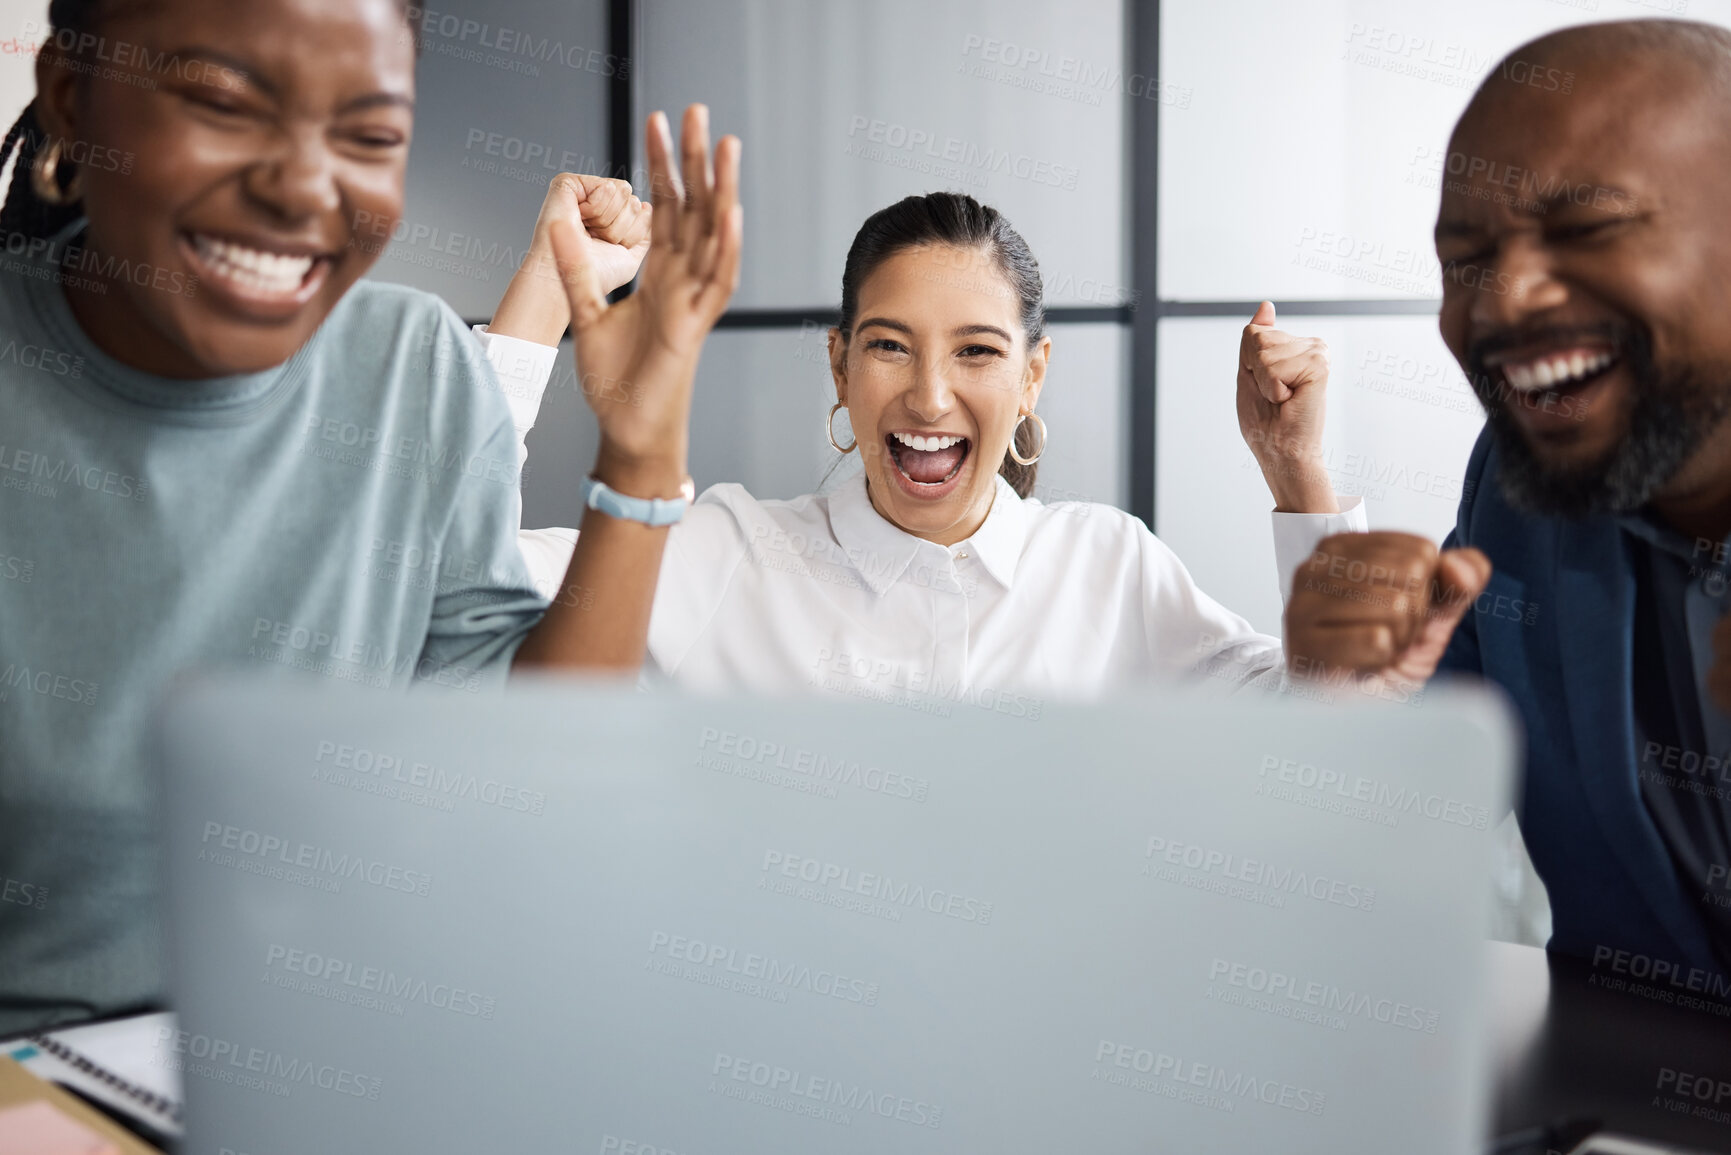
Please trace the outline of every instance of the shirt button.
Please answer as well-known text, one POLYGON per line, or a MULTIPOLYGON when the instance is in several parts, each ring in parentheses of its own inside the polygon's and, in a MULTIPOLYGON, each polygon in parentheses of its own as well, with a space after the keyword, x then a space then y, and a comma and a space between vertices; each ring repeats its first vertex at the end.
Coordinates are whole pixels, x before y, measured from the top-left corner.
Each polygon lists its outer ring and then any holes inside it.
POLYGON ((958 559, 967 559, 969 556, 968 552, 962 551, 956 555, 958 559))

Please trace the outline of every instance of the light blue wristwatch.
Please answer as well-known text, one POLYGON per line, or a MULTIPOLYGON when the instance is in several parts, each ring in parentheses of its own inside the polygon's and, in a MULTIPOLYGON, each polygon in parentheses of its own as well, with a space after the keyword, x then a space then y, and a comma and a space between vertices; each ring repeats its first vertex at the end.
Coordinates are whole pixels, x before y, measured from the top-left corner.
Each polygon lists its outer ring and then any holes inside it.
POLYGON ((688 506, 695 498, 694 481, 688 476, 680 486, 680 497, 673 499, 647 499, 631 497, 621 494, 594 477, 586 477, 580 487, 580 500, 584 506, 618 519, 635 521, 653 527, 674 525, 681 520, 688 506))

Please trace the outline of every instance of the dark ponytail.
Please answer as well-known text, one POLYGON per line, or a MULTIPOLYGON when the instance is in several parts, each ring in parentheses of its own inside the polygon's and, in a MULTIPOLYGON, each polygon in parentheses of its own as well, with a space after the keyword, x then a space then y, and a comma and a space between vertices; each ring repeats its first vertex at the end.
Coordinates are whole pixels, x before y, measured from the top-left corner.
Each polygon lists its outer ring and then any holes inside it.
MULTIPOLYGON (((844 340, 851 340, 860 289, 869 275, 886 260, 909 247, 938 244, 976 251, 985 250, 1018 298, 1021 323, 1030 348, 1044 336, 1043 288, 1038 264, 1025 241, 998 211, 964 194, 941 192, 906 198, 870 216, 859 229, 846 258, 843 277, 840 328, 844 340)), ((1028 497, 1033 491, 1037 464, 1019 465, 1006 454, 999 471, 1021 497, 1028 497)), ((1014 436, 1017 451, 1026 458, 1041 450, 1031 422, 1020 423, 1014 436)))

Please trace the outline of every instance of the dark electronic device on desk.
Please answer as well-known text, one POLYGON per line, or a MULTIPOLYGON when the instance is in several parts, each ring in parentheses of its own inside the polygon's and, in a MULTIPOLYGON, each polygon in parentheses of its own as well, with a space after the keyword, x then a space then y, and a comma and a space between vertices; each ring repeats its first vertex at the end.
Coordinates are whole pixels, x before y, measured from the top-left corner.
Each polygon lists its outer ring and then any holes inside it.
POLYGON ((1700 1150, 1664 1144, 1599 1130, 1598 1120, 1566 1120, 1552 1125, 1533 1128, 1501 1137, 1488 1146, 1487 1155, 1710 1155, 1700 1150))

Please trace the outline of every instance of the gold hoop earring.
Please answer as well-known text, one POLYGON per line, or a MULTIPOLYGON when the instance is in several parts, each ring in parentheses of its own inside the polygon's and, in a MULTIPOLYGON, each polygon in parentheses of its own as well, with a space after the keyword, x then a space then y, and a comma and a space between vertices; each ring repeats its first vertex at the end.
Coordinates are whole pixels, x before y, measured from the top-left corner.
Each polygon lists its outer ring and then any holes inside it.
POLYGON ((838 442, 833 433, 833 419, 837 412, 844 407, 844 402, 838 401, 831 409, 826 420, 826 434, 831 445, 837 452, 844 455, 852 451, 857 445, 857 436, 845 448, 838 442))
POLYGON ((31 169, 31 186, 38 199, 50 205, 60 207, 74 203, 81 198, 81 173, 74 168, 73 176, 63 189, 59 182, 59 171, 64 149, 64 138, 54 138, 38 153, 31 169))
POLYGON ((1026 466, 1032 465, 1039 461, 1044 452, 1047 442, 1047 428, 1042 418, 1032 412, 1022 414, 1013 431, 1008 453, 1012 461, 1019 465, 1026 466), (1016 446, 1016 435, 1024 421, 1031 420, 1035 422, 1039 430, 1039 447, 1031 458, 1023 458, 1018 454, 1016 446))

